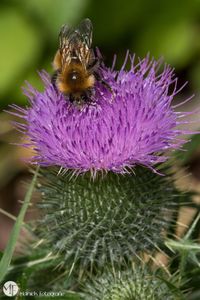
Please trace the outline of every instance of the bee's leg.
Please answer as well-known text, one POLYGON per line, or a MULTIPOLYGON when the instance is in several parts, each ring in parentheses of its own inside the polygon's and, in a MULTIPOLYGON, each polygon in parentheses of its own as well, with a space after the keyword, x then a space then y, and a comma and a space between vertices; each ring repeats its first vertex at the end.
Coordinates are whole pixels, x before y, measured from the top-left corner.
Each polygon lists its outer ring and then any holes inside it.
POLYGON ((96 58, 92 63, 92 64, 89 65, 88 70, 90 74, 92 74, 96 72, 97 72, 97 71, 101 65, 101 61, 98 61, 100 60, 96 58))
POLYGON ((54 87, 55 89, 56 87, 56 80, 58 76, 58 71, 55 71, 52 76, 51 78, 51 82, 54 87))
POLYGON ((69 94, 69 99, 70 103, 73 103, 74 102, 74 98, 72 94, 69 94))
POLYGON ((95 103, 95 100, 93 96, 94 96, 94 91, 91 87, 91 89, 88 89, 82 93, 82 96, 81 96, 83 103, 87 103, 89 105, 95 105, 96 101, 95 103))
POLYGON ((97 47, 93 49, 94 54, 95 58, 99 63, 100 65, 104 65, 104 59, 98 48, 97 47))
POLYGON ((111 87, 96 71, 94 74, 94 75, 97 81, 99 82, 112 94, 111 101, 112 102, 115 96, 115 93, 111 87))
POLYGON ((102 78, 100 75, 100 73, 99 75, 96 71, 94 74, 94 75, 98 82, 99 82, 103 85, 111 92, 113 92, 112 89, 108 83, 103 79, 102 78))
POLYGON ((91 100, 91 92, 88 88, 88 90, 84 91, 81 96, 81 98, 84 103, 89 103, 91 100))
POLYGON ((91 74, 92 74, 99 69, 100 65, 101 67, 103 63, 102 55, 101 57, 97 49, 95 48, 92 53, 93 55, 93 59, 91 61, 88 66, 88 70, 90 73, 91 74))

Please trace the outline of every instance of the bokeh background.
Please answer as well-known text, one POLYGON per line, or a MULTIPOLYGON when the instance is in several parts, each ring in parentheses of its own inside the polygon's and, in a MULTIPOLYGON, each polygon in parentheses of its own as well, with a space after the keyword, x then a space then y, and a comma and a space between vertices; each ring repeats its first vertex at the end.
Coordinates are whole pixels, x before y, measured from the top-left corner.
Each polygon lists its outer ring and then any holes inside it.
MULTIPOLYGON (((52 61, 58 45, 58 33, 63 23, 74 25, 78 24, 83 18, 88 17, 92 20, 94 28, 94 44, 100 48, 105 58, 106 65, 111 66, 114 54, 117 54, 117 69, 121 65, 128 49, 138 56, 143 57, 148 53, 156 58, 163 57, 165 61, 175 68, 180 87, 185 81, 189 82, 179 96, 182 100, 195 93, 194 100, 182 109, 188 110, 199 106, 200 82, 200 0, 170 0, 166 1, 154 0, 149 1, 141 0, 103 0, 99 1, 85 0, 1 0, 0 5, 0 129, 0 248, 3 248, 7 240, 13 222, 12 217, 18 214, 20 200, 23 200, 26 186, 23 182, 29 180, 28 165, 21 160, 31 154, 21 148, 10 144, 20 142, 20 136, 13 128, 11 122, 13 118, 3 110, 9 110, 9 104, 27 105, 26 97, 22 93, 21 88, 27 80, 38 89, 43 89, 37 71, 43 69, 52 72, 52 61), (2 210, 8 211, 11 215, 7 217, 2 210)), ((198 168, 200 140, 197 138, 190 154, 190 169, 196 179, 195 186, 199 183, 200 172, 198 168)), ((194 125, 197 129, 200 125, 197 121, 194 125)))

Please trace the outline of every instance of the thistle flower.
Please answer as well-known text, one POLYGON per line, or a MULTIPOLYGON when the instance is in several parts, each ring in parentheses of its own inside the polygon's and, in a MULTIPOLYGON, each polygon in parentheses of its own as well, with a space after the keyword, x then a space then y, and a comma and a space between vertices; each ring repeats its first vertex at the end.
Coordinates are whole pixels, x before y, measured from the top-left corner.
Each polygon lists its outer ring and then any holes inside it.
POLYGON ((143 165, 154 169, 154 165, 167 159, 166 151, 179 148, 185 141, 178 138, 185 132, 176 128, 181 122, 178 118, 186 115, 176 113, 171 105, 172 100, 177 93, 177 80, 174 76, 173 71, 169 66, 165 66, 163 71, 158 75, 157 73, 160 63, 146 58, 134 66, 134 57, 131 57, 131 66, 129 71, 124 70, 127 60, 121 70, 117 72, 112 69, 102 67, 102 76, 112 89, 112 93, 100 83, 96 81, 94 98, 96 105, 85 104, 81 109, 74 104, 70 103, 68 96, 62 94, 55 90, 47 73, 42 72, 41 77, 45 85, 45 90, 41 92, 37 91, 30 84, 25 92, 31 102, 31 107, 24 109, 12 106, 17 110, 16 114, 25 120, 26 124, 18 124, 19 129, 25 131, 29 137, 29 141, 25 146, 33 146, 37 153, 32 159, 32 163, 48 166, 58 166, 80 172, 91 171, 94 175, 99 170, 111 171, 119 173, 125 172, 136 165, 143 165), (169 92, 170 86, 174 85, 173 91, 169 92))

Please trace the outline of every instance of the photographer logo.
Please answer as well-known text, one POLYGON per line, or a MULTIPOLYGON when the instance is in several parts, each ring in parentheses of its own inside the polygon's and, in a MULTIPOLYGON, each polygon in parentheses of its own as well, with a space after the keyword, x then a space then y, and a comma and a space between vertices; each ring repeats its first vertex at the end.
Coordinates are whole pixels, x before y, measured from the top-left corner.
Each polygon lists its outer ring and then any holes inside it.
POLYGON ((18 293, 19 289, 18 285, 13 281, 8 281, 4 283, 3 287, 3 291, 6 296, 10 297, 14 296, 18 293))

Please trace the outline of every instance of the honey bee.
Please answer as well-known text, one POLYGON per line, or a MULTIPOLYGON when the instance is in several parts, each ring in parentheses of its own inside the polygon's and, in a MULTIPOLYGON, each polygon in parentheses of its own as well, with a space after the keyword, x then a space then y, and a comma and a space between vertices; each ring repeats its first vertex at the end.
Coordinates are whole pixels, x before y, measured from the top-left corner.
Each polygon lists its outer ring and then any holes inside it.
POLYGON ((70 101, 78 104, 87 103, 91 103, 94 85, 97 80, 102 82, 105 86, 109 86, 101 78, 99 70, 102 64, 102 60, 92 48, 92 39, 93 29, 91 21, 88 19, 84 19, 77 28, 74 29, 66 25, 62 25, 59 36, 59 48, 56 53, 54 58, 53 65, 55 72, 52 78, 52 81, 55 87, 62 93, 69 96, 70 101))

